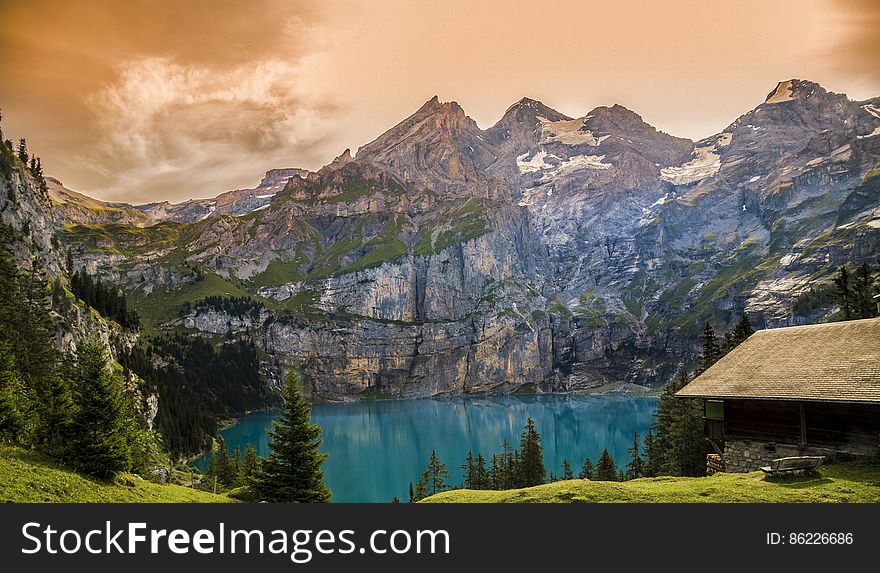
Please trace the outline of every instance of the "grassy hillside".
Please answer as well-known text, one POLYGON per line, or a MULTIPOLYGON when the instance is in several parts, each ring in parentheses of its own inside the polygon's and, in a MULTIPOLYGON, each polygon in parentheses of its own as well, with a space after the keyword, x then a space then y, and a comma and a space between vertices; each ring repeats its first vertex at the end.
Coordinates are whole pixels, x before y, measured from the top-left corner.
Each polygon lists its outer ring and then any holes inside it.
POLYGON ((459 490, 441 493, 423 500, 430 503, 563 503, 578 502, 591 503, 614 502, 657 503, 683 502, 688 503, 718 503, 729 502, 758 503, 821 503, 832 502, 847 503, 880 502, 880 462, 855 462, 822 466, 817 474, 786 475, 767 477, 761 472, 742 474, 723 473, 701 478, 664 477, 639 479, 621 483, 580 480, 563 481, 524 489, 497 491, 459 490))
POLYGON ((94 480, 66 469, 35 452, 0 444, 0 503, 12 502, 85 503, 105 502, 134 503, 146 502, 159 503, 220 503, 233 501, 227 497, 199 491, 176 485, 162 485, 150 482, 131 474, 123 474, 111 481, 94 480))

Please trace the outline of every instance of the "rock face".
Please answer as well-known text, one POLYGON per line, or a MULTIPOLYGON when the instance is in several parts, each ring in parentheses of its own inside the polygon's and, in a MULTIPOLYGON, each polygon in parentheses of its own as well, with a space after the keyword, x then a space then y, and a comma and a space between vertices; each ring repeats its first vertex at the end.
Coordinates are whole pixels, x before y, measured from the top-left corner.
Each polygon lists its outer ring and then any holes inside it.
POLYGON ((513 104, 497 124, 483 132, 456 103, 434 99, 351 157, 348 151, 316 173, 294 170, 270 171, 257 189, 231 192, 208 201, 215 211, 163 217, 171 220, 133 232, 119 226, 73 227, 64 232, 64 241, 89 268, 129 289, 148 323, 253 337, 280 364, 297 365, 309 379, 314 399, 332 399, 590 388, 612 383, 661 384, 695 358, 697 334, 707 320, 722 331, 746 312, 758 328, 816 320, 832 309, 797 304, 799 297, 822 285, 841 263, 880 262, 880 98, 858 103, 806 81, 782 82, 757 106, 718 134, 697 142, 661 133, 623 106, 600 107, 574 120, 530 98, 513 104), (251 296, 266 307, 246 320, 217 311, 195 310, 180 321, 173 305, 210 295, 251 296))

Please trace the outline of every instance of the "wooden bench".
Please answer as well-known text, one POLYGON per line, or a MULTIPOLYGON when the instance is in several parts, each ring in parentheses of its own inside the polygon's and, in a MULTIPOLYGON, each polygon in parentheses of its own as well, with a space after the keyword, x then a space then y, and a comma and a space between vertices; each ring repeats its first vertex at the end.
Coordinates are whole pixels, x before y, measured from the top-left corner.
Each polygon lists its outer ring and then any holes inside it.
POLYGON ((824 459, 824 456, 796 456, 794 457, 787 457, 775 459, 771 461, 769 466, 759 467, 762 471, 770 475, 783 472, 804 470, 802 471, 815 471, 824 459))

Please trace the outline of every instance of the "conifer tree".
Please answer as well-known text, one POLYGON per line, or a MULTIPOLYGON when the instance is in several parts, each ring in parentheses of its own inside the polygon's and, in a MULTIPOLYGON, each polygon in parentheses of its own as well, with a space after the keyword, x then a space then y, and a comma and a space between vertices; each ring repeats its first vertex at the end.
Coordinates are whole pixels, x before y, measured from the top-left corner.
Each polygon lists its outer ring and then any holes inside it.
POLYGON ((563 467, 562 480, 570 480, 574 479, 572 469, 567 459, 563 459, 563 467))
POLYGON ((69 456, 75 469, 84 473, 101 477, 109 477, 130 467, 130 449, 126 440, 125 413, 120 381, 111 374, 105 349, 98 339, 83 341, 76 353, 75 410, 71 424, 69 456))
POLYGON ((660 453, 656 446, 653 430, 649 429, 644 439, 643 445, 644 457, 644 464, 643 473, 645 477, 657 477, 660 473, 660 469, 662 461, 660 453))
POLYGON ((412 503, 417 500, 415 500, 415 499, 412 480, 411 482, 410 480, 409 487, 409 502, 412 503))
POLYGON ((640 478, 644 476, 644 463, 640 451, 640 445, 639 434, 636 430, 633 437, 633 444, 628 450, 630 458, 626 468, 625 477, 628 480, 640 478))
POLYGON ((867 262, 863 262, 852 275, 852 294, 853 312, 855 318, 864 319, 876 316, 877 307, 873 297, 875 293, 871 268, 867 262))
POLYGON ((491 489, 491 482, 485 458, 481 453, 478 453, 476 461, 476 468, 475 472, 477 481, 475 489, 491 489))
POLYGON ((706 322, 701 336, 702 342, 702 351, 699 357, 699 368, 698 373, 702 373, 714 364, 721 356, 721 350, 718 344, 717 337, 710 324, 706 322))
POLYGON ((726 351, 731 350, 743 342, 753 334, 754 330, 750 320, 746 314, 743 315, 736 324, 731 334, 728 339, 726 351))
POLYGON ((429 459, 428 466, 421 476, 420 483, 424 483, 425 490, 429 496, 450 489, 446 481, 448 478, 448 467, 440 461, 434 449, 432 449, 429 459))
POLYGON ((320 452, 322 428, 311 423, 311 408, 302 395, 298 378, 292 370, 288 374, 282 390, 283 405, 281 414, 270 431, 269 455, 262 463, 254 485, 260 496, 267 501, 280 502, 330 503, 331 493, 324 483, 324 475, 321 466, 328 456, 320 452))
POLYGON ((541 443, 541 436, 537 431, 533 420, 529 417, 520 441, 519 487, 528 487, 545 483, 546 472, 543 461, 543 455, 541 443))
POLYGON ((594 479, 595 471, 594 466, 592 462, 589 457, 585 457, 581 470, 578 475, 578 479, 585 479, 590 480, 594 479))
POLYGON ((17 154, 19 159, 26 165, 28 164, 29 157, 27 149, 27 146, 25 138, 21 138, 18 143, 18 147, 17 154))
POLYGON ((606 447, 600 456, 596 466, 595 479, 599 481, 618 481, 619 476, 617 466, 615 461, 609 452, 606 447))
POLYGON ((854 309, 853 298, 851 290, 849 272, 846 266, 840 266, 838 274, 833 280, 834 287, 833 296, 835 301, 840 308, 843 320, 851 320, 855 314, 854 309))
POLYGON ((412 498, 413 502, 417 502, 423 499, 428 496, 428 492, 426 483, 421 478, 417 483, 412 498))
POLYGON ((249 480, 257 474, 259 464, 259 460, 255 446, 250 445, 246 447, 243 468, 243 474, 246 481, 249 480))

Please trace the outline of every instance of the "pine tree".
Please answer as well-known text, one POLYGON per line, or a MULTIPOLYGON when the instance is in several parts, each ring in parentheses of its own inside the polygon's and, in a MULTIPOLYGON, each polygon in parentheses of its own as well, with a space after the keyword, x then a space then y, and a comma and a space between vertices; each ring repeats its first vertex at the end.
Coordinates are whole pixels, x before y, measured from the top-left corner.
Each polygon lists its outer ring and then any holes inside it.
POLYGON ((706 322, 702 334, 702 351, 699 358, 699 368, 698 373, 702 373, 714 364, 721 356, 721 350, 718 344, 717 337, 710 324, 706 322))
POLYGON ((853 295, 851 291, 849 272, 845 266, 839 267, 838 275, 832 280, 835 287, 833 294, 834 299, 840 308, 842 314, 843 320, 852 320, 854 313, 853 295))
POLYGON ((867 262, 863 262, 856 270, 853 274, 852 283, 853 315, 860 319, 872 318, 877 315, 875 302, 873 299, 874 294, 873 279, 871 269, 867 262))
POLYGON ((599 481, 618 481, 619 476, 617 466, 615 461, 609 452, 606 447, 603 451, 597 463, 595 475, 595 479, 599 481))
POLYGON ((563 467, 562 480, 573 480, 574 478, 573 474, 572 469, 567 459, 563 459, 563 467))
POLYGON ((423 499, 428 496, 427 486, 425 482, 421 479, 417 482, 415 490, 412 497, 413 502, 417 502, 423 499))
POLYGON ((246 481, 251 479, 257 474, 259 467, 259 457, 258 459, 256 448, 251 445, 246 447, 243 468, 243 474, 246 481))
POLYGON ((484 456, 480 453, 478 453, 476 461, 476 468, 475 472, 477 481, 475 489, 491 489, 491 480, 484 456))
POLYGON ((311 409, 302 395, 298 377, 290 370, 282 390, 283 406, 279 420, 274 421, 270 431, 269 456, 262 463, 255 481, 255 487, 260 496, 267 501, 282 502, 326 503, 331 501, 331 493, 324 483, 324 475, 321 466, 328 456, 320 452, 321 440, 321 428, 311 423, 311 409))
POLYGON ((545 483, 546 472, 543 461, 543 455, 541 443, 541 436, 537 431, 533 420, 529 417, 520 441, 520 454, 521 458, 519 467, 520 487, 528 487, 545 483))
POLYGON ((415 499, 412 480, 411 482, 410 480, 409 487, 409 502, 412 503, 417 500, 415 500, 415 499))
POLYGON ((657 449, 653 431, 649 429, 644 439, 643 445, 644 457, 644 462, 643 473, 645 477, 657 477, 660 473, 660 469, 662 461, 660 451, 657 449))
POLYGON ((625 477, 628 480, 640 478, 644 476, 644 463, 640 451, 639 433, 636 430, 633 437, 633 445, 628 450, 630 458, 626 468, 625 477))
POLYGON ((75 469, 84 473, 101 477, 109 477, 130 467, 130 450, 126 440, 125 413, 120 381, 111 374, 105 349, 100 341, 92 339, 83 342, 76 354, 75 412, 71 423, 69 456, 75 469))
POLYGON ((686 373, 682 372, 680 376, 664 388, 655 415, 656 434, 654 438, 653 448, 656 453, 650 456, 649 462, 661 475, 688 476, 700 476, 705 474, 705 458, 710 446, 703 433, 702 407, 699 400, 678 398, 673 395, 690 381, 686 373))
POLYGON ((727 351, 731 350, 743 342, 753 334, 754 330, 750 320, 746 314, 743 315, 736 324, 731 334, 728 339, 726 346, 727 351))
POLYGON ((465 489, 478 489, 476 486, 477 479, 476 474, 476 462, 472 450, 468 450, 464 465, 460 466, 464 473, 464 482, 461 486, 465 489))
POLYGON ((28 164, 29 155, 28 154, 26 141, 24 138, 20 138, 18 144, 18 149, 17 154, 19 159, 26 165, 28 164))
POLYGON ((427 495, 432 495, 450 489, 446 481, 448 478, 448 469, 446 464, 441 463, 434 449, 432 449, 427 468, 422 474, 420 482, 424 484, 427 495))
POLYGON ((585 479, 590 480, 594 479, 595 471, 594 466, 592 462, 589 457, 585 457, 581 470, 578 475, 578 479, 585 479))

